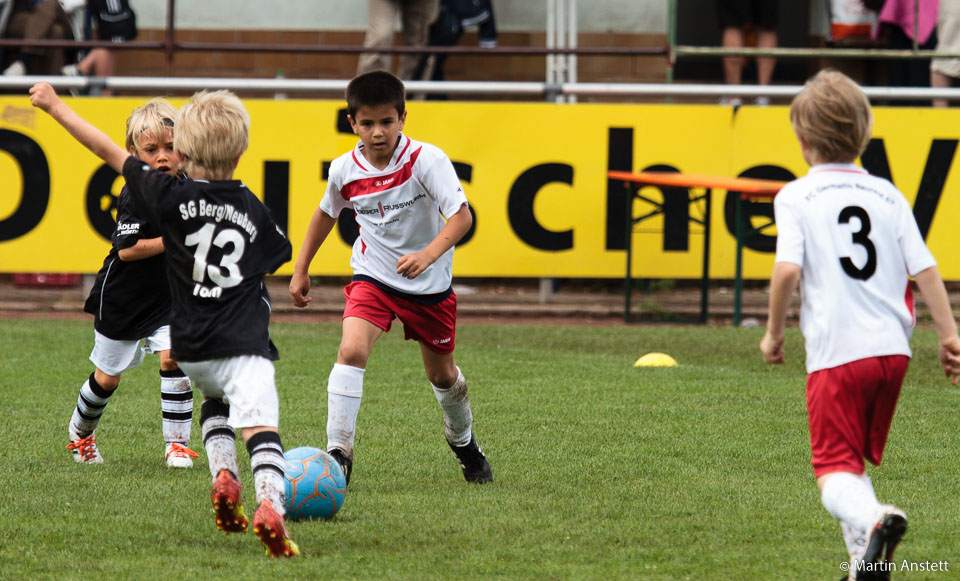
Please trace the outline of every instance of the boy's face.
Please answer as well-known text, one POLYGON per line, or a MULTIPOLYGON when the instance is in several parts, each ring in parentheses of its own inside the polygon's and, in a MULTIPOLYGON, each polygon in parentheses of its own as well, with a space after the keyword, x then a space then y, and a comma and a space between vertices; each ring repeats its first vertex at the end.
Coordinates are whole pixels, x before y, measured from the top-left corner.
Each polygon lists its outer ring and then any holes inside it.
POLYGON ((152 168, 171 175, 175 175, 179 168, 179 158, 174 154, 173 145, 173 132, 171 128, 165 128, 163 139, 157 139, 152 132, 148 131, 141 133, 137 145, 131 153, 144 162, 152 168))
POLYGON ((361 140, 364 145, 363 155, 374 165, 384 165, 389 162, 397 145, 399 134, 404 127, 406 112, 400 116, 393 105, 386 104, 374 107, 362 106, 358 108, 354 117, 347 116, 354 132, 361 140))

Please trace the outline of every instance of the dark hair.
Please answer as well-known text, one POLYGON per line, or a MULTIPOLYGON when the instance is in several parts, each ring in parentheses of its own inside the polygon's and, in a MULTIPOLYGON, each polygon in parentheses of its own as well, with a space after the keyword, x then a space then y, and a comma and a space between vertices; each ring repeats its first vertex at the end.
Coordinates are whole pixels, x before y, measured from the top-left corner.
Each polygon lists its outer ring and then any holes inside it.
POLYGON ((405 110, 405 90, 403 82, 391 73, 384 71, 376 71, 360 75, 351 80, 346 90, 347 114, 354 118, 359 107, 375 107, 383 105, 392 105, 397 109, 398 116, 402 116, 405 110))

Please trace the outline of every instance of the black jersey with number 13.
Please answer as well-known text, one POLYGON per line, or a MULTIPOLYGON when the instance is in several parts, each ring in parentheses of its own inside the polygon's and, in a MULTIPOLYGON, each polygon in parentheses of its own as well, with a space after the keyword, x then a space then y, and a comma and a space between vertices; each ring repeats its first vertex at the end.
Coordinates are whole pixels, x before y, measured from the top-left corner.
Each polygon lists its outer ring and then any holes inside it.
POLYGON ((172 357, 182 361, 201 361, 241 355, 259 355, 272 359, 279 357, 269 335, 270 300, 263 279, 291 258, 291 244, 273 220, 268 210, 244 184, 235 180, 213 181, 180 179, 151 169, 133 156, 124 163, 123 174, 130 193, 143 213, 160 227, 165 247, 172 298, 171 325, 172 357))

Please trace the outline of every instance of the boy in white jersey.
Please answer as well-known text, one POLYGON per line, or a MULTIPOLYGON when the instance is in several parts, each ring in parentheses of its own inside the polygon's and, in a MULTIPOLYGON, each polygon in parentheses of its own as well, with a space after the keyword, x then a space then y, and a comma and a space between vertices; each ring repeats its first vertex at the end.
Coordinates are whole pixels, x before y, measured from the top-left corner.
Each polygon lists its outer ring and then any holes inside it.
POLYGON ((809 174, 786 185, 773 203, 778 233, 776 260, 771 280, 768 326, 760 345, 766 363, 784 363, 784 329, 790 296, 800 280, 802 293, 801 328, 806 343, 807 401, 814 472, 826 510, 839 520, 850 557, 850 579, 889 579, 893 552, 908 527, 905 514, 897 507, 879 504, 865 469, 865 459, 879 466, 911 352, 908 341, 915 322, 909 277, 913 277, 931 312, 938 335, 940 362, 955 385, 960 368, 960 342, 948 298, 934 259, 926 247, 905 197, 888 181, 872 176, 854 163, 870 140, 873 120, 869 102, 860 88, 844 74, 827 70, 814 76, 792 102, 790 117, 805 160, 811 167, 809 174))
POLYGON ((377 71, 353 78, 346 91, 348 118, 360 141, 354 150, 337 158, 331 165, 326 193, 312 218, 290 282, 290 295, 295 306, 306 307, 310 301, 308 267, 344 209, 352 209, 361 228, 350 258, 355 277, 345 289, 346 305, 343 317, 342 336, 336 363, 328 378, 327 450, 340 462, 349 483, 353 463, 356 422, 362 394, 365 367, 375 341, 390 328, 394 317, 402 321, 406 338, 418 340, 425 371, 443 411, 446 439, 457 457, 467 481, 481 483, 493 481, 491 468, 472 433, 472 418, 466 382, 454 360, 456 312, 456 297, 451 287, 453 248, 472 226, 472 215, 451 161, 439 148, 412 140, 401 133, 406 119, 404 84, 389 72, 377 71))

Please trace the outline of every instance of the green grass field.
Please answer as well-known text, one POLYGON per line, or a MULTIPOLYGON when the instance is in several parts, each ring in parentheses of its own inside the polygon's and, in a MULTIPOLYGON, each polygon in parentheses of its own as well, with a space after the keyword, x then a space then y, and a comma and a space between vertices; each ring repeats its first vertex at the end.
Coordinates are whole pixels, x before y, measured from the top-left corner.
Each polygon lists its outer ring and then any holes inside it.
MULTIPOLYGON (((65 449, 67 424, 81 383, 92 369, 87 359, 94 338, 90 322, 0 320, 0 408, 4 417, 0 438, 0 579, 381 579, 605 579, 840 579, 845 553, 837 523, 822 509, 810 469, 805 411, 802 339, 794 329, 788 336, 787 366, 764 366, 756 346, 763 330, 684 326, 589 327, 460 325, 457 358, 469 382, 476 431, 494 469, 495 483, 478 487, 465 482, 444 440, 441 413, 422 371, 417 347, 396 329, 378 342, 366 374, 353 479, 344 507, 332 521, 290 524, 304 558, 281 561, 267 559, 253 534, 225 536, 215 529, 209 501, 210 478, 200 440, 198 397, 191 446, 202 454, 193 471, 170 471, 163 464, 156 357, 126 375, 97 432, 105 465, 77 465, 65 449), (633 368, 634 359, 651 350, 669 353, 681 363, 676 369, 633 368)), ((920 329, 914 336, 915 352, 882 468, 871 471, 880 500, 897 502, 910 516, 910 529, 897 554, 897 560, 948 562, 949 572, 899 573, 895 579, 956 579, 960 574, 960 481, 959 391, 938 374, 933 331, 920 329)), ((286 447, 325 444, 326 382, 339 340, 339 327, 331 324, 273 324, 272 331, 283 358, 277 365, 282 437, 286 447)), ((246 450, 240 455, 248 516, 255 505, 246 450)))

